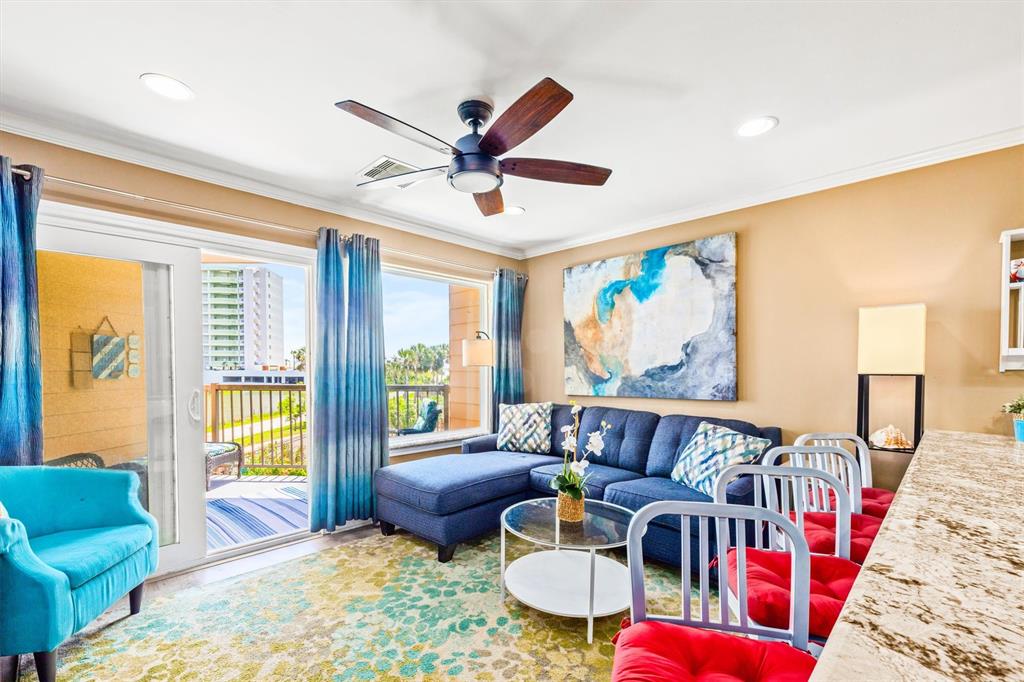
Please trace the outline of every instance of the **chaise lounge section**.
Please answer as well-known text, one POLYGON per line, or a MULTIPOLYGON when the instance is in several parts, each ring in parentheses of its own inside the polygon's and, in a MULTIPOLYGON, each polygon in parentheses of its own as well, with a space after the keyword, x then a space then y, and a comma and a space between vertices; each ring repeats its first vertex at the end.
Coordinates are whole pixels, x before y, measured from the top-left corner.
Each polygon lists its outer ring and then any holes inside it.
MULTIPOLYGON (((438 545, 438 561, 451 561, 457 545, 497 530, 503 509, 525 499, 554 495, 549 483, 562 467, 561 427, 572 423, 570 405, 555 405, 552 411, 552 447, 544 454, 498 451, 495 434, 465 440, 460 453, 386 466, 376 472, 377 517, 386 536, 399 527, 438 545)), ((669 479, 674 463, 702 421, 720 425, 742 433, 771 440, 769 448, 782 444, 779 427, 758 427, 745 421, 681 415, 660 416, 650 412, 600 407, 585 408, 581 416, 580 435, 597 430, 602 420, 612 425, 604 436, 605 448, 601 457, 591 459, 587 496, 591 499, 600 499, 634 510, 659 500, 712 501, 709 496, 669 479)), ((680 565, 681 551, 677 517, 661 517, 652 522, 644 539, 644 551, 647 556, 672 565, 680 565)), ((742 478, 729 487, 729 502, 751 504, 752 483, 742 478)), ((698 533, 693 532, 690 541, 697 542, 698 533)), ((697 560, 699 551, 690 553, 697 560)))

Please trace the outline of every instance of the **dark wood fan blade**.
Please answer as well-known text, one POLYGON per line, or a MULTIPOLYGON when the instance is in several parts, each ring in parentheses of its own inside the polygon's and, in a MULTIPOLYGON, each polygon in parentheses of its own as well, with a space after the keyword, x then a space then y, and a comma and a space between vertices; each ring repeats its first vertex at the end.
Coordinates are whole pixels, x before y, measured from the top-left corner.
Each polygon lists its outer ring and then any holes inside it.
POLYGON ((485 217, 502 213, 504 211, 503 198, 499 187, 486 193, 478 193, 473 195, 479 209, 485 217))
POLYGON ((479 149, 492 156, 500 156, 526 140, 547 124, 573 100, 573 94, 550 78, 544 78, 509 107, 489 128, 480 142, 479 149))
POLYGON ((390 132, 427 147, 446 155, 452 155, 458 153, 451 145, 436 137, 402 121, 352 100, 347 100, 335 103, 336 107, 390 132))
POLYGON ((610 169, 579 163, 545 159, 517 158, 507 158, 500 161, 500 168, 504 174, 546 181, 585 185, 603 185, 612 173, 610 169))
POLYGON ((378 188, 397 187, 436 176, 445 174, 449 166, 440 166, 431 168, 413 171, 379 179, 372 180, 357 184, 358 188, 378 188))

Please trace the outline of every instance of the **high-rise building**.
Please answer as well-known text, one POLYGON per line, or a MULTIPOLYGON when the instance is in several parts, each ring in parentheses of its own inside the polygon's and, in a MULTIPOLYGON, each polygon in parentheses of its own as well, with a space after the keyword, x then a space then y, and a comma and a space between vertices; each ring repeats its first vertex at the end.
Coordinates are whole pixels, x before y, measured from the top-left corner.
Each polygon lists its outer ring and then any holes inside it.
POLYGON ((204 368, 215 370, 246 370, 259 368, 265 365, 282 366, 285 362, 283 304, 283 278, 262 265, 204 264, 202 285, 203 303, 203 344, 204 368))

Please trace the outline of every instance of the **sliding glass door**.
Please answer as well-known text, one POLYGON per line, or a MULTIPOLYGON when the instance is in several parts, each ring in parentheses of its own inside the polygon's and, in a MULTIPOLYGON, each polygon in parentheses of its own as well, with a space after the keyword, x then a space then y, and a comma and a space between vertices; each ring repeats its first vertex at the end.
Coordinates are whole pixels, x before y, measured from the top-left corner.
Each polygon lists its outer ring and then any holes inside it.
POLYGON ((44 465, 134 470, 140 477, 140 501, 157 518, 160 528, 160 574, 197 564, 205 557, 204 476, 200 249, 193 247, 107 233, 100 220, 73 226, 65 220, 49 220, 45 210, 40 214, 37 240, 43 382, 44 465))

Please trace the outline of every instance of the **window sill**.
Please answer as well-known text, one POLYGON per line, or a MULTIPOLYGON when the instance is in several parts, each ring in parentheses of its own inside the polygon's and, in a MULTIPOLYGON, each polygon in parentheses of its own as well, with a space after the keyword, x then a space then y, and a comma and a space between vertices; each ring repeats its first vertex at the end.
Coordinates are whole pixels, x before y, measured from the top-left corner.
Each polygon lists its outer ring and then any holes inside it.
POLYGON ((392 438, 389 443, 389 452, 392 459, 414 454, 456 447, 460 447, 464 440, 489 433, 484 427, 476 429, 468 429, 456 432, 447 432, 392 438))

